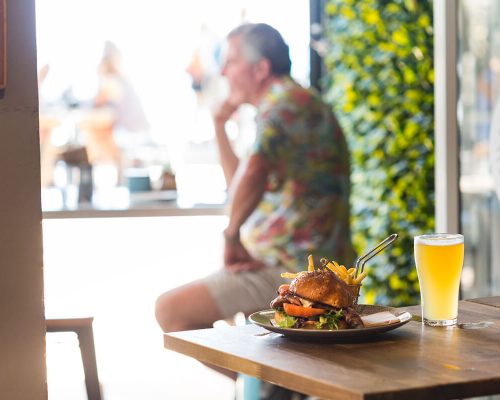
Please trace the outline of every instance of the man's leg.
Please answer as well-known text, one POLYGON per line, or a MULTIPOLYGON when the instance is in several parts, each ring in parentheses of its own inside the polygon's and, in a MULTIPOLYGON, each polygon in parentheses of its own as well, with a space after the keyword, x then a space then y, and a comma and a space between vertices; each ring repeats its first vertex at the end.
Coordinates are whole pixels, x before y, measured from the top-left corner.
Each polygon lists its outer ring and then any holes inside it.
MULTIPOLYGON (((164 332, 173 332, 187 330, 207 328, 212 327, 213 322, 223 318, 216 303, 205 284, 199 281, 197 281, 172 290, 163 294, 157 299, 155 312, 157 321, 164 332)), ((221 373, 236 381, 237 374, 231 371, 207 364, 207 366, 221 373)))
POLYGON ((157 299, 155 313, 157 321, 164 332, 172 332, 212 327, 213 322, 222 318, 221 314, 216 303, 205 284, 199 281, 195 281, 167 292, 163 294, 157 299))

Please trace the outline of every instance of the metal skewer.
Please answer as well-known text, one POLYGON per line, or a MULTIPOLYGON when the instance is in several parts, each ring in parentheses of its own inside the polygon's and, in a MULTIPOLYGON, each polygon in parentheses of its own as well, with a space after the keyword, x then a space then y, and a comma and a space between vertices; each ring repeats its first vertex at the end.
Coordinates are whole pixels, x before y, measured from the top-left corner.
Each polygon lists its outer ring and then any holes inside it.
POLYGON ((391 235, 378 244, 376 247, 364 255, 357 259, 355 266, 356 270, 355 271, 355 277, 357 277, 359 273, 363 273, 365 263, 376 255, 383 250, 397 239, 398 234, 391 234, 391 235))

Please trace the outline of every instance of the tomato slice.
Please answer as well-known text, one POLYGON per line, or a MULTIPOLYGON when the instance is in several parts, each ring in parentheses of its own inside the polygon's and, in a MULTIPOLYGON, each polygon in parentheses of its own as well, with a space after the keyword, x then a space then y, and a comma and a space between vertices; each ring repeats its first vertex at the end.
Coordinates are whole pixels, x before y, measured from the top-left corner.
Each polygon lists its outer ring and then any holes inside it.
POLYGON ((327 310, 316 308, 300 306, 294 304, 288 303, 284 303, 283 306, 286 313, 291 316, 298 317, 304 317, 306 318, 314 316, 320 315, 326 312, 327 310))

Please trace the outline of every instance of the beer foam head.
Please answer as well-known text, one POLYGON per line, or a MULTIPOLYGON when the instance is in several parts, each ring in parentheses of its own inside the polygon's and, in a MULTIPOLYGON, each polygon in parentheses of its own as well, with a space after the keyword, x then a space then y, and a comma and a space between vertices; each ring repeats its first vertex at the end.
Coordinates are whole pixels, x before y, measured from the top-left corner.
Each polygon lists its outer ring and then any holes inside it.
POLYGON ((459 244, 464 242, 464 237, 460 234, 436 233, 434 234, 429 234, 425 235, 415 236, 414 241, 414 245, 420 244, 436 246, 447 246, 459 244))

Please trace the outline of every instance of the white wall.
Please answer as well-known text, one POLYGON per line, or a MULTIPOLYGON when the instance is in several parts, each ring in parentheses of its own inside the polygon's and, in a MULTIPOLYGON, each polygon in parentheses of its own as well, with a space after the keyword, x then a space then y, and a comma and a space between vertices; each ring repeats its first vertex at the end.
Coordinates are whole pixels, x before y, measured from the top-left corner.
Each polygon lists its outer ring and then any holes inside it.
POLYGON ((40 185, 38 130, 38 102, 37 98, 34 0, 8 1, 7 19, 8 23, 7 48, 8 81, 6 89, 0 92, 0 295, 0 398, 12 400, 47 400, 45 357, 45 327, 43 309, 42 233, 41 226, 40 185))

